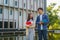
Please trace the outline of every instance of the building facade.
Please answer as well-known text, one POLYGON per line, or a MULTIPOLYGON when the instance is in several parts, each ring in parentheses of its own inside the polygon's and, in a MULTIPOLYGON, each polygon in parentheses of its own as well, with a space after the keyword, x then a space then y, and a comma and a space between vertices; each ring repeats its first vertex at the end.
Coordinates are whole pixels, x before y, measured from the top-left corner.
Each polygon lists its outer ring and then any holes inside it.
POLYGON ((40 6, 41 7, 43 8, 45 13, 46 13, 46 0, 0 0, 0 29, 25 29, 26 28, 25 23, 25 22, 27 18, 28 13, 32 13, 34 15, 34 19, 36 19, 37 14, 37 10, 40 6))

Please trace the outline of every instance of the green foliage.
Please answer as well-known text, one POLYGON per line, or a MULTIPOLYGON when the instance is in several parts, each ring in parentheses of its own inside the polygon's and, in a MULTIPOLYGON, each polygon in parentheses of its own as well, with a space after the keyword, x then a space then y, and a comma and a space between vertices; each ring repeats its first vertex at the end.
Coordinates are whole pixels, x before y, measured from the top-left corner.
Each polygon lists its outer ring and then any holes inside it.
POLYGON ((59 8, 54 9, 54 8, 56 5, 56 3, 53 3, 47 7, 47 13, 49 17, 49 21, 50 21, 48 25, 51 27, 53 28, 51 29, 58 29, 60 27, 59 23, 60 25, 60 19, 58 19, 58 15, 56 14, 58 14, 60 10, 60 6, 57 7, 59 8))

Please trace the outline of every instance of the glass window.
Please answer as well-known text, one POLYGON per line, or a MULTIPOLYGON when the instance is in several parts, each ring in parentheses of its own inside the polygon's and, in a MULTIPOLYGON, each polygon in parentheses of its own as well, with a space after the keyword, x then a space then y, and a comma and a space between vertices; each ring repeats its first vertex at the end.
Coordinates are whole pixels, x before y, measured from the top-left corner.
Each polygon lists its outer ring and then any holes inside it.
POLYGON ((0 28, 2 28, 2 21, 0 21, 0 28))
MULTIPOLYGON (((10 28, 13 28, 13 22, 10 22, 10 28)), ((16 27, 16 21, 15 23, 15 29, 16 27)))
POLYGON ((17 6, 17 1, 15 1, 15 6, 17 6))
POLYGON ((10 22, 10 28, 13 28, 13 22, 10 22))
POLYGON ((20 15, 21 17, 21 13, 20 11, 20 15))
POLYGON ((25 4, 24 2, 24 6, 25 8, 25 4))
POLYGON ((2 14, 2 8, 0 8, 0 14, 2 14))
POLYGON ((10 10, 10 15, 12 15, 12 10, 10 10))
POLYGON ((5 0, 5 4, 8 4, 8 0, 5 0))
POLYGON ((8 22, 4 22, 4 28, 8 28, 8 22))

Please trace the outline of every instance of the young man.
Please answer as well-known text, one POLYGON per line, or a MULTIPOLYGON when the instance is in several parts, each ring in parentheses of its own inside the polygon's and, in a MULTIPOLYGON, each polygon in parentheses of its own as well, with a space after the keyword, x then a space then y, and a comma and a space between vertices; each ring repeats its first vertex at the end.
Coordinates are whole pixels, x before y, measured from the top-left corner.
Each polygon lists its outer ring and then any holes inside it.
POLYGON ((49 21, 48 16, 47 17, 46 13, 43 12, 43 8, 38 8, 38 11, 39 15, 37 16, 36 23, 38 30, 38 32, 39 40, 42 40, 42 36, 44 40, 47 40, 47 25, 49 21))

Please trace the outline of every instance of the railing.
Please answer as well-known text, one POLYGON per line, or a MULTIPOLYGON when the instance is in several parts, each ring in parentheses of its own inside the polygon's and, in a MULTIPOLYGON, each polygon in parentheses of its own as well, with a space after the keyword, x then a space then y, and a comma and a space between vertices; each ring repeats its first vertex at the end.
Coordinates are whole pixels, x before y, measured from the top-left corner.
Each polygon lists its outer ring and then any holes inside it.
MULTIPOLYGON (((2 29, 1 27, 0 32, 25 32, 26 29, 21 29, 17 30, 19 29, 10 28, 6 28, 2 29)), ((60 33, 60 30, 47 30, 48 32, 59 33, 60 33)), ((34 30, 37 32, 37 29, 34 30)))
MULTIPOLYGON (((21 40, 25 40, 26 38, 25 37, 27 36, 25 34, 26 32, 25 32, 26 29, 20 29, 19 31, 18 29, 0 29, 0 33, 1 33, 0 35, 0 38, 2 38, 2 39, 6 37, 6 38, 13 38, 13 39, 16 39, 17 38, 17 40, 21 39, 21 40), (2 33, 3 33, 3 34, 2 33), (2 35, 1 34, 2 34, 2 35), (20 38, 21 37, 21 38, 20 38)), ((59 34, 60 35, 60 30, 48 30, 48 40, 54 40, 55 38, 54 38, 54 34, 58 35, 59 34)), ((38 32, 37 32, 37 29, 35 29, 36 30, 36 36, 35 36, 35 40, 38 40, 38 35, 37 35, 38 32)), ((60 37, 58 39, 60 38, 60 37)))

